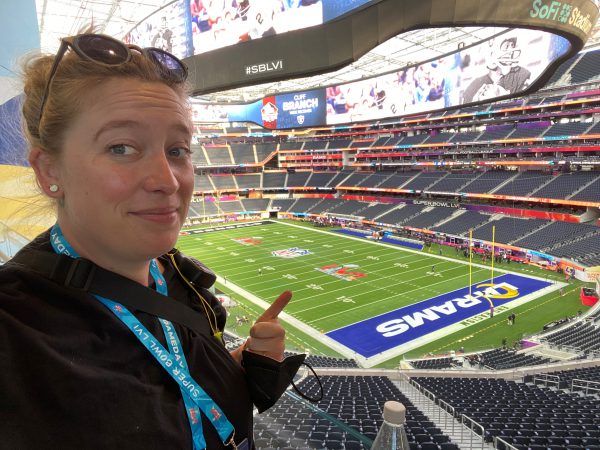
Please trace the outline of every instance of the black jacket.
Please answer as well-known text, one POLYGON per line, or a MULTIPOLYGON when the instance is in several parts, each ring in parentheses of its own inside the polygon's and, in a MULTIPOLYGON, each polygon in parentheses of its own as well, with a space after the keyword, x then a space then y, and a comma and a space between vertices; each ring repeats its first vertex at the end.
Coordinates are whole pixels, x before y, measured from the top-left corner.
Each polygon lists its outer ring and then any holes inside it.
MULTIPOLYGON (((179 387, 125 325, 93 296, 65 288, 23 267, 10 263, 0 268, 0 434, 3 447, 13 449, 34 449, 49 448, 72 449, 192 449, 190 429, 179 387)), ((184 327, 174 323, 188 362, 190 373, 221 408, 235 428, 236 442, 245 437, 252 438, 252 405, 245 373, 219 341, 210 336, 198 335, 184 327)), ((167 265, 164 275, 168 285, 169 296, 204 314, 196 295, 184 285, 171 266, 167 265)), ((141 311, 131 311, 154 335, 162 344, 167 345, 158 318, 141 311)), ((203 416, 203 429, 208 449, 225 449, 214 429, 203 416)), ((203 289, 202 294, 210 301, 218 319, 218 326, 222 330, 225 324, 225 311, 215 297, 203 289)), ((22 250, 34 249, 53 252, 46 232, 22 250)))

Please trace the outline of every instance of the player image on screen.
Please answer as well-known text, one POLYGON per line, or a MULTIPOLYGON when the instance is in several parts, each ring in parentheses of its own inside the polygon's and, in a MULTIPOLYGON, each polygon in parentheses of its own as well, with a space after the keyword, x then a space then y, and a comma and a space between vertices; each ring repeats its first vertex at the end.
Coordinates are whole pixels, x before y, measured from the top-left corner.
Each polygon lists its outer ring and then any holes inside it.
POLYGON ((173 45, 172 42, 173 33, 167 26, 167 22, 166 17, 162 17, 160 27, 156 32, 151 42, 151 46, 171 53, 173 45))
POLYGON ((191 55, 191 43, 187 37, 186 30, 187 3, 183 2, 174 2, 146 19, 139 24, 123 37, 123 41, 128 44, 136 45, 143 48, 152 47, 158 48, 173 54, 180 58, 184 58, 191 55))
POLYGON ((496 45, 493 40, 488 41, 492 49, 493 53, 487 64, 488 73, 473 80, 465 90, 463 98, 463 103, 475 102, 495 97, 511 94, 525 89, 529 84, 531 77, 531 72, 520 64, 520 60, 522 52, 517 45, 518 40, 516 35, 501 40, 496 50, 492 47, 496 45))
POLYGON ((248 26, 249 24, 247 36, 248 39, 255 39, 276 34, 274 23, 276 15, 277 14, 283 11, 283 4, 278 0, 251 0, 246 14, 248 26))
POLYGON ((323 23, 323 11, 321 0, 189 0, 191 19, 191 27, 194 45, 194 55, 225 47, 244 41, 253 40, 301 28, 317 25, 323 23))

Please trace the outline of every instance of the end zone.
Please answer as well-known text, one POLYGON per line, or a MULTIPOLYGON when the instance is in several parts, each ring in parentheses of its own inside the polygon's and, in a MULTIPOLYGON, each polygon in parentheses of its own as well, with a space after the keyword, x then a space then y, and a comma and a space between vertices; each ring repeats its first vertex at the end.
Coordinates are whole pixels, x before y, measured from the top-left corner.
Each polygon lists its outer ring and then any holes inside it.
POLYGON ((362 357, 366 367, 372 366, 454 332, 468 327, 489 317, 492 306, 495 313, 503 312, 533 300, 560 288, 564 284, 508 273, 495 278, 493 283, 489 280, 474 284, 469 295, 469 286, 447 293, 328 332, 326 335, 362 357))

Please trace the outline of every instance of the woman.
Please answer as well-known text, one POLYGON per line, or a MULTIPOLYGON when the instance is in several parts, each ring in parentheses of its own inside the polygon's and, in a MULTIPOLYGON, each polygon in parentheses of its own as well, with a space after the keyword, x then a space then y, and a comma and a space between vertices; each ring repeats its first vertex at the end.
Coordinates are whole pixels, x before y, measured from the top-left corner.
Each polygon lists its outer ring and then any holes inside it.
POLYGON ((110 448, 179 449, 252 448, 252 405, 262 411, 273 404, 286 387, 301 361, 283 358, 284 332, 276 317, 292 296, 289 292, 282 294, 255 324, 244 347, 228 353, 219 337, 225 325, 225 311, 207 289, 215 277, 198 263, 172 251, 187 213, 195 181, 190 153, 192 127, 187 99, 186 68, 177 58, 159 49, 138 49, 102 35, 86 34, 64 39, 57 55, 34 58, 25 67, 23 118, 30 149, 29 160, 43 192, 57 203, 57 224, 41 235, 0 269, 0 327, 2 331, 0 429, 5 448, 105 449, 110 448))

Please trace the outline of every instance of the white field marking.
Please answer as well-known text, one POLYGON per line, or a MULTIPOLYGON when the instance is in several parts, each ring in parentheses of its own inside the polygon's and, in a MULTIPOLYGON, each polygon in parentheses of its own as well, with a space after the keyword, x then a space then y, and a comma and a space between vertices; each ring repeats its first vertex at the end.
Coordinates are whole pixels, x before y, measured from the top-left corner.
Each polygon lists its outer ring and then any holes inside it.
MULTIPOLYGON (((374 254, 391 259, 396 262, 400 259, 405 258, 414 258, 414 256, 407 253, 398 257, 389 257, 389 251, 383 247, 381 252, 375 252, 374 254)), ((422 253, 417 253, 418 257, 410 262, 415 263, 426 260, 430 260, 430 256, 422 253)), ((273 261, 274 256, 272 256, 270 250, 265 250, 266 255, 260 258, 260 261, 264 260, 273 261)), ((211 255, 202 255, 204 262, 210 262, 213 258, 218 259, 221 255, 214 255, 211 259, 211 255)), ((324 259, 330 257, 326 255, 324 256, 320 254, 318 250, 314 251, 309 249, 314 256, 324 259)), ((296 258, 290 258, 288 263, 291 265, 297 265, 298 262, 302 262, 303 260, 296 258)), ((219 264, 220 267, 225 269, 229 266, 236 267, 238 262, 231 262, 231 264, 219 264)), ((201 252, 202 247, 190 245, 185 248, 201 252)), ((285 264, 287 262, 285 258, 280 258, 279 267, 286 268, 285 264)), ((456 262, 456 261, 450 259, 447 261, 456 262)), ((365 243, 369 241, 361 241, 365 243)), ((347 250, 350 252, 354 250, 347 250)), ((310 263, 303 263, 308 265, 310 263)))
MULTIPOLYGON (((455 262, 459 264, 469 265, 468 261, 457 260, 444 256, 426 253, 408 248, 380 242, 373 241, 348 235, 341 233, 333 233, 333 232, 316 229, 311 229, 285 222, 276 222, 279 224, 292 227, 305 229, 317 233, 323 233, 332 236, 337 236, 343 238, 359 241, 373 245, 377 245, 395 249, 395 250, 400 251, 422 255, 425 255, 431 258, 455 262)), ((549 281, 546 279, 538 276, 530 275, 525 275, 521 273, 495 267, 495 271, 502 273, 508 273, 527 277, 543 281, 549 281)), ((478 267, 490 270, 489 266, 476 263, 472 263, 472 267, 478 267)))
MULTIPOLYGON (((320 261, 318 262, 305 257, 291 258, 288 260, 285 258, 281 258, 277 265, 279 269, 284 270, 291 268, 295 268, 300 264, 311 269, 300 273, 312 273, 314 269, 322 265, 326 265, 336 258, 331 258, 315 255, 320 261)), ((381 266, 389 270, 389 266, 393 261, 397 261, 397 257, 391 261, 383 260, 384 257, 389 258, 387 249, 383 249, 382 257, 379 262, 369 263, 363 263, 359 268, 369 268, 381 266)), ((413 255, 405 255, 406 258, 414 258, 411 262, 412 270, 426 267, 431 262, 425 255, 417 258, 413 255), (422 261, 429 261, 426 265, 416 267, 413 265, 422 261)), ((220 271, 226 271, 230 268, 239 268, 239 262, 232 260, 230 264, 218 264, 220 271)), ((255 259, 256 264, 262 264, 266 262, 274 263, 273 256, 268 256, 255 259)), ((254 271, 250 269, 236 273, 241 276, 247 274, 252 277, 254 271)), ((202 257, 203 262, 210 266, 212 258, 208 257, 202 257)), ((192 250, 193 251, 199 250, 195 247, 187 247, 186 251, 192 250)), ((371 269, 372 273, 379 273, 380 271, 376 269, 371 269)), ((356 260, 362 263, 364 258, 361 257, 356 260)), ((408 271, 404 271, 403 274, 408 271)))
MULTIPOLYGON (((259 263, 268 262, 272 263, 276 261, 279 268, 284 270, 291 266, 296 266, 300 264, 314 267, 323 264, 327 265, 336 259, 340 259, 334 255, 330 256, 320 254, 311 250, 313 256, 312 259, 304 256, 293 258, 280 258, 272 256, 271 253, 255 258, 259 263), (314 261, 318 259, 321 261, 314 261)), ((388 251, 384 249, 380 257, 381 264, 393 264, 395 260, 397 262, 400 258, 394 258, 390 259, 388 251)), ((413 255, 403 255, 401 258, 413 258, 410 264, 418 263, 422 261, 428 261, 428 264, 431 264, 430 259, 424 256, 417 258, 413 255)), ((219 263, 220 270, 226 270, 230 267, 237 267, 240 265, 235 260, 228 263, 219 263)), ((211 261, 220 259, 221 255, 215 255, 211 257, 210 255, 202 255, 203 262, 210 265, 211 261)), ((186 251, 192 250, 201 253, 201 247, 186 247, 186 251)), ((356 257, 357 259, 348 263, 361 262, 367 257, 356 257)), ((348 256, 344 256, 341 258, 348 258, 348 256)), ((248 274, 252 271, 248 269, 248 274)), ((372 264, 377 266, 377 263, 372 264)), ((360 267, 367 267, 366 265, 360 267)))
MULTIPOLYGON (((416 286, 415 288, 407 291, 398 292, 392 291, 386 287, 387 288, 379 288, 392 294, 390 296, 377 300, 373 300, 363 304, 348 308, 343 311, 344 314, 350 311, 370 306, 385 301, 389 301, 396 297, 403 297, 410 293, 418 291, 423 292, 424 290, 422 286, 416 286)), ((300 313, 327 305, 336 302, 332 301, 330 302, 321 302, 317 305, 294 312, 300 313)), ((324 316, 322 316, 310 323, 318 322, 327 318, 340 315, 342 313, 338 312, 324 316)), ((459 278, 461 277, 452 277, 454 278, 445 279, 435 283, 430 283, 429 286, 433 286, 445 283, 459 278)), ((423 301, 429 300, 431 297, 424 298, 425 299, 411 303, 410 305, 418 304, 423 301)), ((443 293, 435 293, 435 295, 443 295, 443 293)), ((336 290, 326 292, 329 294, 336 290)), ((395 286, 393 285, 389 287, 395 286)))
MULTIPOLYGON (((277 267, 281 270, 285 270, 290 268, 296 268, 300 265, 309 268, 306 272, 300 273, 311 273, 316 269, 320 267, 332 264, 332 261, 346 259, 349 257, 335 258, 325 258, 319 257, 320 261, 316 261, 313 259, 301 257, 295 258, 281 258, 281 262, 278 261, 277 267)), ((356 268, 364 269, 369 268, 374 273, 385 272, 389 270, 391 261, 386 261, 381 259, 377 260, 370 260, 367 262, 362 261, 365 258, 356 257, 348 261, 339 261, 340 265, 354 264, 359 266, 356 268), (382 269, 377 269, 380 265, 382 269)), ((412 268, 401 273, 403 274, 423 268, 429 267, 430 263, 425 257, 420 259, 415 259, 412 263, 412 268), (427 260, 426 264, 416 267, 414 265, 427 260)), ((238 267, 238 262, 229 264, 223 264, 219 266, 221 270, 226 270, 230 267, 238 267)), ((262 258, 257 259, 258 263, 268 262, 272 263, 275 261, 271 258, 262 258)), ((247 273, 252 273, 252 270, 248 270, 247 273)), ((240 275, 246 272, 239 272, 240 275)), ((456 267, 461 267, 457 265, 456 267)))
MULTIPOLYGON (((327 336, 323 335, 320 331, 293 317, 284 311, 278 314, 279 319, 288 323, 324 345, 336 351, 347 358, 354 358, 356 353, 327 336)), ((226 285, 228 289, 230 289, 247 300, 265 310, 271 305, 262 299, 233 283, 228 280, 226 285)), ((222 284, 224 284, 224 280, 221 276, 217 276, 217 281, 222 284)))
MULTIPOLYGON (((430 341, 438 339, 446 335, 448 331, 437 331, 417 340, 420 342, 414 345, 410 348, 394 348, 368 359, 363 357, 332 339, 326 336, 320 335, 318 331, 302 322, 298 321, 294 318, 290 318, 290 323, 313 337, 320 342, 335 350, 339 353, 349 358, 353 358, 359 362, 363 367, 371 367, 414 348, 420 347, 426 343, 422 340, 433 334, 439 334, 430 341), (291 322, 297 321, 298 325, 291 322)), ((421 255, 429 258, 432 257, 439 259, 455 262, 459 264, 468 265, 469 261, 463 261, 437 255, 429 254, 380 242, 370 241, 343 234, 335 234, 327 231, 305 228, 297 225, 281 222, 276 222, 280 224, 304 229, 314 232, 323 233, 329 236, 337 236, 369 243, 375 245, 379 245, 397 250, 421 255)), ((525 303, 525 298, 532 296, 531 299, 540 297, 551 291, 550 287, 554 285, 557 289, 567 284, 554 280, 545 279, 537 276, 528 275, 503 269, 495 268, 499 273, 510 273, 516 275, 523 276, 553 283, 552 285, 537 292, 539 294, 533 297, 532 293, 517 301, 525 303)), ((258 304, 254 299, 261 301, 259 298, 247 292, 235 285, 233 285, 236 289, 246 293, 242 295, 253 303, 258 304)), ((491 270, 488 266, 475 263, 472 266, 487 270, 491 270)), ((283 312, 278 316, 284 318, 287 314, 283 312)), ((233 286, 229 281, 227 287, 233 286)), ((222 278, 218 277, 218 279, 222 284, 222 278)), ((269 305, 265 302, 264 308, 269 305)), ((516 302, 510 302, 517 306, 516 302)))
MULTIPOLYGON (((436 294, 434 295, 441 295, 436 291, 432 291, 429 287, 440 283, 428 284, 428 286, 423 286, 415 283, 404 281, 399 282, 389 284, 385 287, 373 286, 373 292, 377 291, 381 292, 381 291, 389 293, 393 296, 397 296, 418 290, 422 292, 431 292, 436 294), (413 287, 415 288, 407 291, 399 292, 391 289, 398 286, 407 286, 413 287)), ((338 291, 343 291, 352 286, 347 285, 336 289, 327 290, 327 294, 332 294, 338 291)), ((330 302, 320 302, 318 306, 313 306, 306 309, 308 310, 320 307, 328 304, 330 302)), ((377 279, 370 282, 363 281, 367 286, 377 284, 377 279)), ((411 281, 428 278, 426 275, 421 277, 411 278, 411 281)), ((324 285, 336 283, 336 277, 330 276, 335 279, 329 282, 323 283, 324 285)), ((452 277, 444 281, 448 281, 460 278, 465 275, 460 275, 462 276, 452 277)), ((302 299, 302 301, 309 300, 315 296, 307 296, 302 299)), ((382 277, 379 279, 394 279, 394 277, 382 277)), ((447 271, 458 269, 458 267, 454 267, 446 270, 447 271)), ((301 291, 302 289, 297 290, 301 291)))
MULTIPOLYGON (((285 223, 280 223, 281 225, 285 225, 297 227, 310 231, 324 233, 329 237, 336 236, 357 240, 364 243, 374 245, 380 245, 384 247, 391 248, 419 255, 419 261, 423 259, 427 260, 433 257, 447 261, 464 265, 468 265, 468 262, 459 261, 445 257, 408 249, 400 248, 388 244, 366 240, 342 234, 336 234, 320 230, 307 229, 296 225, 285 223)), ((436 295, 440 294, 424 287, 418 287, 414 284, 406 282, 394 284, 388 287, 392 287, 395 285, 404 284, 416 287, 422 291, 427 292, 431 292, 436 295)), ((308 295, 298 301, 310 300, 320 295, 308 295)), ((477 264, 473 264, 474 267, 478 267, 484 270, 491 270, 488 266, 477 264)), ((500 269, 497 272, 510 273, 517 275, 526 276, 525 275, 500 269)), ((405 293, 399 293, 395 291, 390 291, 387 289, 384 290, 391 292, 393 296, 403 295, 405 293)), ((411 271, 417 271, 426 266, 420 266, 418 267, 402 273, 404 274, 411 271)), ((336 290, 327 292, 330 293, 340 290, 346 289, 348 286, 336 290)), ((334 283, 339 280, 334 280, 325 284, 334 283)), ((301 261, 297 260, 293 263, 289 262, 294 265, 301 261)), ((370 267, 370 265, 365 265, 360 268, 365 268, 370 267)), ((298 292, 306 288, 300 288, 295 291, 298 292)), ((311 266, 314 264, 304 263, 302 264, 311 266)), ((538 277, 528 276, 531 278, 543 279, 538 277)), ((328 304, 320 302, 320 305, 323 306, 328 304)), ((451 280, 458 278, 458 276, 450 279, 451 280)), ((474 273, 481 272, 479 270, 474 273)), ((310 309, 316 308, 314 306, 310 309)), ((387 265, 387 262, 383 263, 387 265)), ((314 268, 310 271, 311 273, 314 268)), ((413 292, 413 290, 408 292, 413 292)))
MULTIPOLYGON (((309 270, 298 274, 315 274, 315 277, 304 277, 302 281, 322 280, 322 273, 315 272, 314 262, 305 262, 296 258, 294 262, 290 261, 289 265, 296 266, 300 264, 311 268, 309 270)), ((402 276, 412 272, 421 272, 421 269, 429 266, 430 262, 429 258, 425 255, 419 254, 418 258, 414 262, 428 261, 427 264, 415 267, 413 263, 412 269, 402 272, 402 276)), ((370 273, 377 274, 382 273, 378 269, 370 270, 371 267, 383 266, 386 270, 389 269, 389 261, 377 262, 371 264, 364 264, 358 267, 363 270, 369 269, 370 273)), ((401 281, 398 283, 392 283, 389 287, 404 285, 420 288, 422 292, 429 292, 439 296, 439 292, 430 289, 407 281, 401 281)), ((255 280, 254 270, 243 272, 238 272, 238 275, 248 274, 250 279, 255 280)), ((321 282, 322 285, 333 284, 340 282, 335 277, 331 276, 331 281, 325 282, 321 282)), ((397 275, 388 276, 380 275, 380 279, 388 279, 397 280, 397 275)), ((251 287, 264 284, 261 282, 256 283, 244 283, 246 287, 251 287)), ((227 270, 227 266, 237 267, 237 263, 230 265, 220 265, 220 270, 227 270)), ((330 293, 346 289, 351 286, 342 286, 337 289, 327 292, 330 293)), ((317 296, 309 295, 297 301, 302 301, 309 300, 317 296)), ((390 292, 393 295, 401 295, 396 291, 392 291, 384 287, 384 291, 390 292)), ((448 271, 460 268, 459 264, 445 271, 448 271)), ((372 281, 363 280, 362 283, 371 284, 376 282, 372 281)), ((278 266, 281 270, 286 268, 285 264, 281 264, 278 266)), ((298 292, 306 289, 301 287, 295 290, 298 292)), ((426 278, 424 277, 412 278, 411 280, 426 278)), ((407 257, 414 257, 407 254, 407 257)), ((321 303, 323 306, 327 303, 321 303)), ((268 257, 267 260, 272 261, 268 257)))
MULTIPOLYGON (((368 280, 363 278, 361 283, 368 286, 373 285, 373 290, 381 290, 390 292, 394 295, 399 294, 395 291, 391 291, 389 288, 403 285, 418 288, 425 292, 431 292, 438 296, 439 293, 430 289, 429 286, 416 285, 413 281, 428 277, 426 275, 418 277, 413 277, 408 281, 400 281, 396 275, 387 276, 383 275, 379 275, 379 280, 384 279, 393 281, 384 288, 375 285, 377 280, 368 280)), ((339 285, 340 279, 317 270, 306 262, 304 265, 312 267, 312 269, 306 272, 300 272, 296 271, 295 273, 300 275, 306 273, 314 276, 303 277, 301 281, 319 280, 321 285, 334 285, 339 286, 337 289, 329 290, 328 294, 349 288, 349 285, 339 285), (329 276, 329 281, 323 281, 323 275, 329 276)), ((411 272, 423 272, 419 269, 423 269, 428 266, 428 264, 418 267, 414 267, 401 273, 405 275, 411 272)), ((373 264, 365 264, 357 268, 366 271, 371 267, 386 264, 381 262, 377 262, 373 264)), ((246 287, 258 286, 264 284, 260 282, 248 283, 244 283, 246 287)), ((459 269, 463 269, 459 266, 455 266, 440 272, 445 272, 459 269)), ((296 302, 313 299, 315 297, 309 295, 296 302)), ((367 273, 378 274, 382 271, 372 270, 367 273)), ((305 288, 298 288, 296 292, 301 292, 305 288)), ((253 275, 248 279, 256 280, 253 275)), ((389 268, 389 264, 385 267, 389 268)), ((480 268, 477 272, 481 272, 480 268)), ((323 305, 327 303, 320 303, 323 305)))
MULTIPOLYGON (((360 360, 364 367, 371 367, 407 352, 453 333, 464 329, 481 322, 475 322, 464 325, 461 323, 468 319, 450 325, 396 347, 390 349, 368 358, 363 358, 360 360)), ((548 286, 518 299, 501 306, 508 307, 500 313, 503 314, 510 310, 557 290, 566 285, 566 283, 558 282, 556 284, 552 283, 548 286)), ((479 316, 489 315, 489 312, 484 312, 476 316, 471 317, 470 319, 479 316)))

